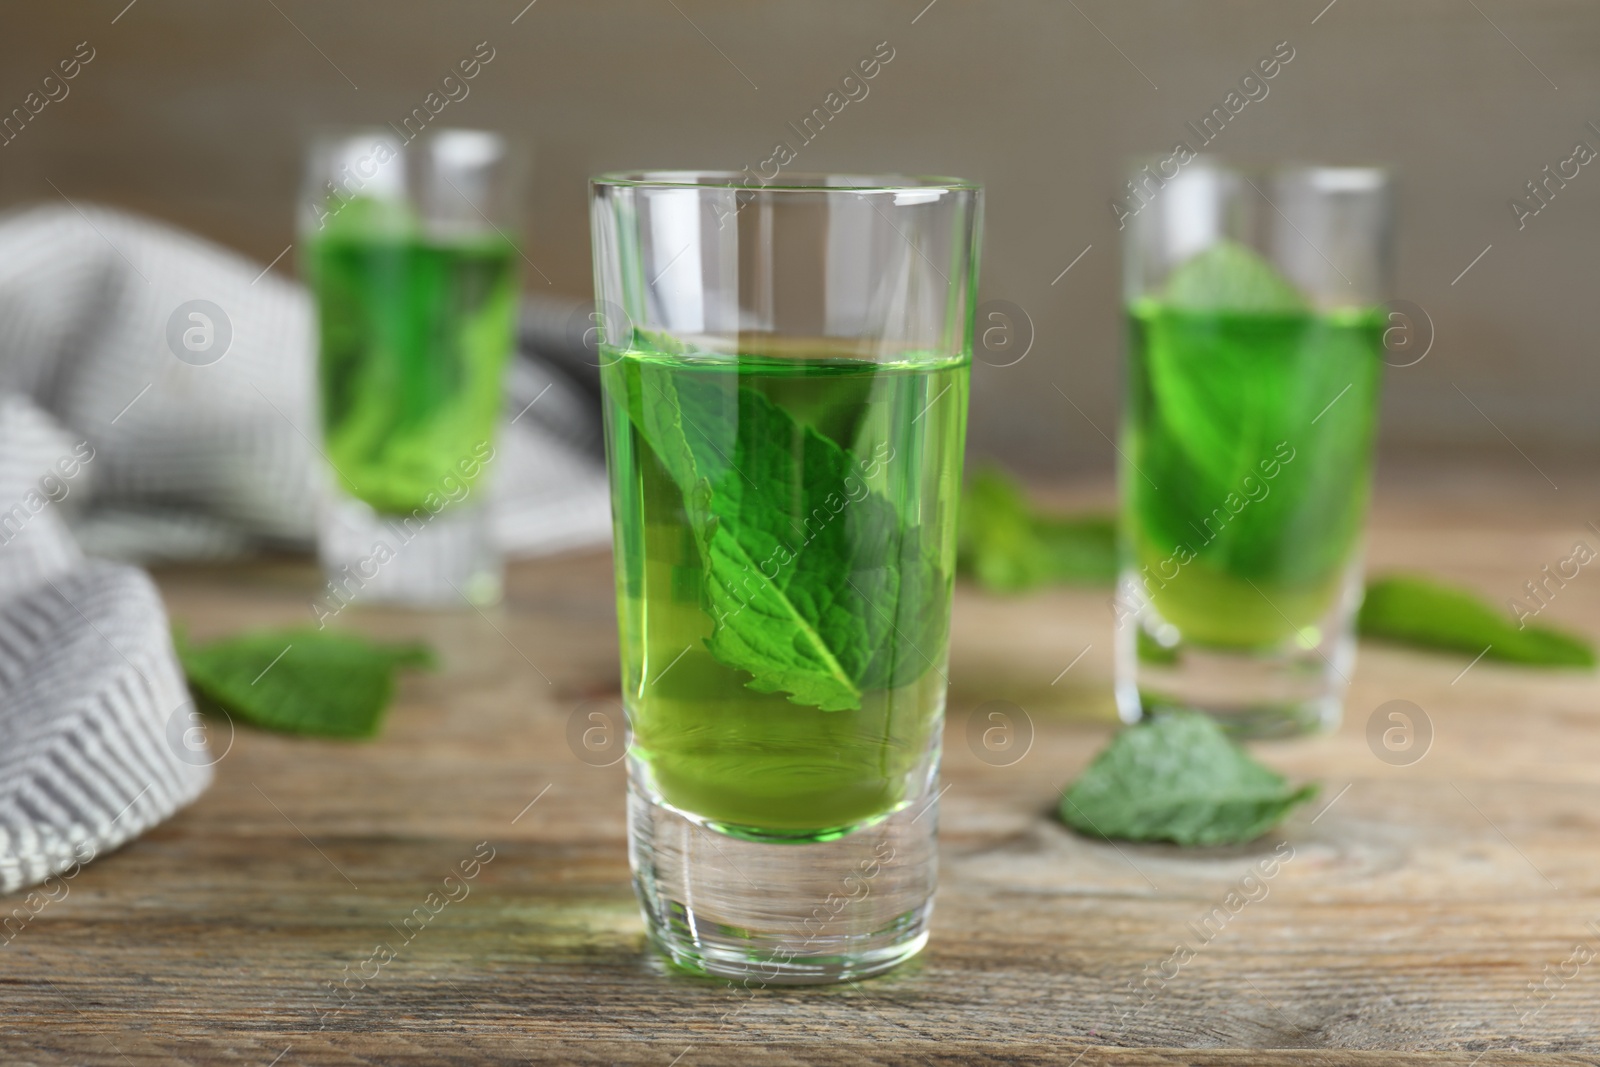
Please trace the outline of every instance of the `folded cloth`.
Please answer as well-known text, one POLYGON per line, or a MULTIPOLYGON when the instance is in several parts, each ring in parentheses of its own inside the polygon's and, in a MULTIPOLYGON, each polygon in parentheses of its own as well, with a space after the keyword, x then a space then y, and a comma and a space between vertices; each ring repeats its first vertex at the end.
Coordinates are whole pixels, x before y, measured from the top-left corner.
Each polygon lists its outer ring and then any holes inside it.
MULTIPOLYGON (((0 892, 37 882, 115 847, 163 819, 198 795, 211 780, 210 756, 190 728, 194 712, 177 663, 160 597, 147 575, 131 566, 84 559, 53 507, 96 454, 84 441, 75 442, 27 400, 13 394, 0 397, 0 500, 16 502, 0 515, 0 892)), ((17 931, 7 926, 2 936, 8 941, 17 931)))
MULTIPOLYGON (((36 882, 123 843, 193 799, 210 781, 210 762, 174 652, 162 601, 148 576, 132 567, 84 555, 141 562, 232 557, 264 549, 309 549, 330 483, 315 442, 313 309, 307 292, 256 263, 159 223, 88 205, 36 208, 0 217, 0 892, 36 882)), ((512 373, 489 496, 494 533, 509 554, 533 554, 606 541, 610 526, 591 367, 568 350, 560 359, 519 358, 512 373)), ((531 314, 545 343, 564 334, 549 323, 582 311, 546 306, 531 314)))

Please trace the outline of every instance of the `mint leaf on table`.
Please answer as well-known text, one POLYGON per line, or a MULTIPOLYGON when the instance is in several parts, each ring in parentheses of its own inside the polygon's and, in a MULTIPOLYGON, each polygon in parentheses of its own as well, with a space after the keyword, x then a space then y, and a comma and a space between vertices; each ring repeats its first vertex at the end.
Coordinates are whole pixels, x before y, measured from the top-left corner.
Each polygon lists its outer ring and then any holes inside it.
POLYGON ((1596 665, 1596 651, 1586 639, 1551 628, 1531 624, 1520 627, 1510 618, 1469 591, 1413 576, 1391 576, 1369 582, 1357 625, 1362 636, 1427 648, 1529 665, 1591 667, 1596 665))
POLYGON ((1300 292, 1265 259, 1244 245, 1228 240, 1221 240, 1179 265, 1169 276, 1165 290, 1165 301, 1168 306, 1189 310, 1216 311, 1293 312, 1306 310, 1306 303, 1300 292))
POLYGON ((641 384, 628 414, 682 493, 706 579, 705 603, 715 625, 706 646, 721 664, 751 673, 750 688, 830 711, 860 708, 864 692, 907 684, 933 666, 922 650, 941 648, 947 619, 938 606, 948 580, 919 525, 903 521, 892 502, 865 487, 860 459, 754 390, 641 365, 641 384), (732 427, 730 439, 713 441, 707 430, 732 427))
POLYGON ((1183 845, 1221 845, 1251 841, 1278 823, 1291 808, 1316 796, 1317 785, 1290 788, 1283 777, 1258 763, 1205 714, 1175 711, 1121 730, 1066 792, 1059 808, 1062 819, 1070 826, 1090 836, 1137 841, 1168 841, 1183 845))
POLYGON ((994 465, 980 470, 972 479, 962 495, 959 569, 991 592, 1022 593, 1058 583, 1092 585, 1111 584, 1117 570, 1115 522, 1110 516, 1067 517, 1043 513, 1033 508, 1020 484, 994 465))
POLYGON ((192 690, 233 716, 264 728, 290 733, 351 738, 374 736, 392 697, 395 673, 399 668, 432 666, 432 651, 420 644, 378 644, 348 633, 305 628, 252 632, 196 646, 175 634, 178 654, 192 690))

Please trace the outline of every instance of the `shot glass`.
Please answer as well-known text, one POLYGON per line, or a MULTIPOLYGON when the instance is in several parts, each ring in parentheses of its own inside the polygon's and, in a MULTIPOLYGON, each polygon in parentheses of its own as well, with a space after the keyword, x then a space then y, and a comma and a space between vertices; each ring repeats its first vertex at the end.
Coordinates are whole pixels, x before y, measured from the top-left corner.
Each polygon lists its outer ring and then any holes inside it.
POLYGON ((501 596, 502 562, 490 534, 485 498, 502 401, 502 376, 513 342, 519 290, 514 205, 521 177, 518 157, 499 134, 472 130, 444 129, 408 139, 392 130, 349 132, 319 138, 310 150, 299 214, 302 266, 317 306, 321 447, 334 489, 320 516, 319 551, 328 585, 318 617, 358 600, 429 606, 493 602, 501 596))
POLYGON ((1254 173, 1202 156, 1180 164, 1175 156, 1134 172, 1124 242, 1128 374, 1121 449, 1122 563, 1116 598, 1116 698, 1125 721, 1175 708, 1204 710, 1243 736, 1284 736, 1336 727, 1355 657, 1354 621, 1361 599, 1363 529, 1368 501, 1391 268, 1390 181, 1384 170, 1362 167, 1295 166, 1254 173))
POLYGON ((958 179, 889 176, 788 176, 763 187, 747 174, 658 172, 601 176, 591 186, 600 347, 613 512, 623 694, 632 732, 629 761, 630 862, 651 940, 668 958, 693 971, 761 983, 822 983, 878 973, 915 954, 926 941, 936 876, 936 799, 980 230, 981 189, 958 179))

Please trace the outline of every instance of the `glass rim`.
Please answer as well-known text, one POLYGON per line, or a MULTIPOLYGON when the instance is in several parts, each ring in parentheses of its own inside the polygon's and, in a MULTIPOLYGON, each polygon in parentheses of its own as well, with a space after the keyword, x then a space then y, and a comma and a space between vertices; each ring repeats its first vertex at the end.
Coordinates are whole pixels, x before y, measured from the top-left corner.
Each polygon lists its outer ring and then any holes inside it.
MULTIPOLYGON (((1394 183, 1397 169, 1393 164, 1375 163, 1334 163, 1300 159, 1269 160, 1249 157, 1237 157, 1217 152, 1197 152, 1189 163, 1181 164, 1180 171, 1197 167, 1256 177, 1274 177, 1297 174, 1320 175, 1343 178, 1365 178, 1375 187, 1394 183)), ((1129 174, 1136 174, 1143 168, 1172 158, 1171 153, 1147 152, 1126 157, 1125 168, 1129 174)))
POLYGON ((432 125, 408 137, 390 125, 357 122, 349 124, 321 123, 304 129, 301 139, 305 147, 314 148, 346 141, 381 136, 396 141, 399 148, 418 142, 430 141, 439 137, 464 133, 490 137, 509 148, 520 148, 521 137, 501 129, 468 125, 432 125))
POLYGON ((743 171, 715 170, 631 170, 600 173, 590 178, 591 187, 729 190, 753 193, 776 192, 821 193, 885 193, 982 191, 981 183, 955 177, 928 175, 797 172, 767 183, 743 171), (854 184, 831 184, 846 181, 854 184))

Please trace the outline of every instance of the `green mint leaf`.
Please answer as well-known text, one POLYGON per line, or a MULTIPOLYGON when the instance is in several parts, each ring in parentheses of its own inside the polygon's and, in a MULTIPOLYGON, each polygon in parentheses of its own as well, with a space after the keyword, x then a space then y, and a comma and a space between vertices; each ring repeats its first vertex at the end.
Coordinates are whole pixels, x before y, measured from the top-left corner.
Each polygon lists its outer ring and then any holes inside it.
POLYGON ((641 365, 641 398, 629 414, 682 492, 706 578, 705 602, 716 624, 707 646, 720 663, 752 674, 751 689, 785 694, 795 703, 830 710, 859 709, 864 692, 908 684, 934 665, 928 655, 942 646, 946 621, 939 607, 947 579, 918 525, 903 523, 894 506, 879 493, 867 490, 863 461, 810 427, 801 425, 758 391, 641 365), (709 434, 733 426, 731 440, 709 434))
POLYGON ((1138 335, 1143 374, 1131 401, 1143 410, 1134 455, 1141 474, 1136 549, 1142 565, 1167 557, 1181 544, 1203 548, 1208 563, 1236 577, 1301 584, 1324 582, 1343 566, 1364 515, 1381 362, 1377 357, 1382 318, 1355 316, 1343 324, 1311 313, 1203 312, 1143 300, 1130 309, 1130 328, 1138 335), (1230 498, 1245 500, 1257 484, 1259 497, 1211 533, 1200 525, 1230 498))
POLYGON ((1020 485, 996 466, 978 471, 962 495, 959 568, 988 590, 1003 593, 1027 592, 1058 583, 1090 585, 1110 584, 1117 571, 1114 519, 1104 516, 1069 517, 1042 513, 1033 508, 1020 485))
POLYGON ((349 200, 329 199, 323 207, 327 213, 318 237, 340 239, 403 238, 416 236, 421 230, 420 222, 414 210, 402 201, 366 196, 358 196, 349 200))
POLYGON ((1294 285, 1282 277, 1272 265, 1247 247, 1229 240, 1221 240, 1179 265, 1168 278, 1165 297, 1167 305, 1188 310, 1274 312, 1293 312, 1306 310, 1306 302, 1294 285))
POLYGON ((1357 625, 1361 635, 1419 647, 1474 656, 1483 653, 1485 658, 1536 666, 1594 667, 1597 661, 1593 645, 1581 637, 1548 627, 1528 624, 1519 629, 1517 623, 1469 591, 1413 576, 1391 576, 1369 582, 1357 625))
POLYGON ((1060 806, 1060 815, 1068 825, 1090 836, 1137 841, 1168 841, 1183 845, 1222 845, 1251 841, 1279 822, 1289 810, 1317 795, 1315 784, 1290 789, 1284 778, 1260 764, 1234 742, 1207 715, 1177 711, 1121 730, 1066 792, 1060 806))
POLYGON ((1140 625, 1136 631, 1136 655, 1139 662, 1162 665, 1174 665, 1181 661, 1181 653, 1178 648, 1164 646, 1146 632, 1140 625))
POLYGON ((421 644, 378 644, 347 633, 306 628, 251 632, 197 646, 190 645, 179 632, 174 642, 190 685, 196 695, 215 704, 231 716, 267 729, 299 734, 350 738, 373 737, 392 698, 394 673, 400 668, 433 666, 432 652, 421 644))

